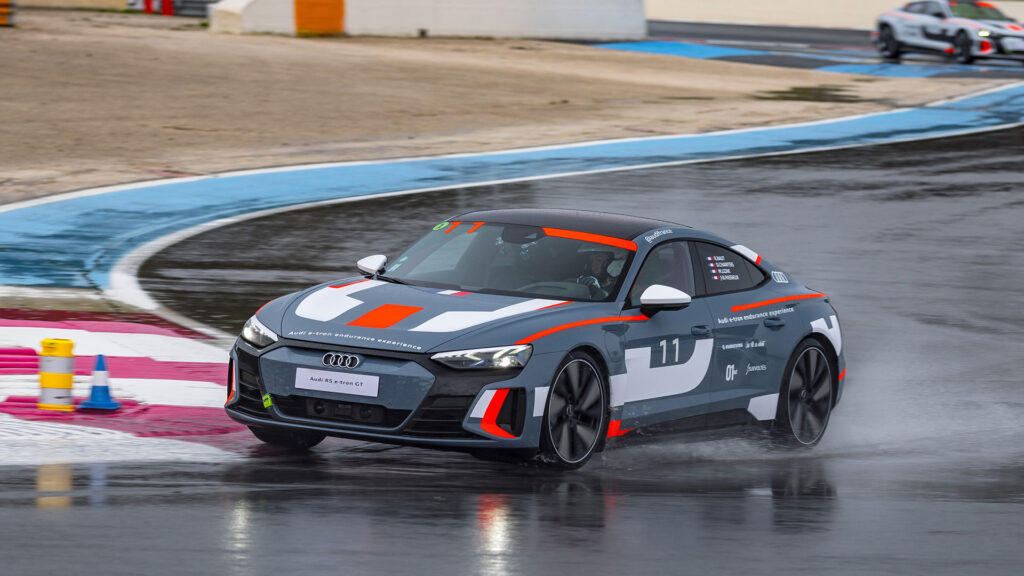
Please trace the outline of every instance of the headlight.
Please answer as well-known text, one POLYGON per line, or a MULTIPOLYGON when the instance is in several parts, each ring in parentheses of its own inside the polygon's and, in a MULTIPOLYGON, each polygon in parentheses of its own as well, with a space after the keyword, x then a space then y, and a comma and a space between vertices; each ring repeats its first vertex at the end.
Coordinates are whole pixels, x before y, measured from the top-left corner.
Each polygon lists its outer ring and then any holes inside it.
POLYGON ((251 344, 259 348, 264 347, 278 340, 278 336, 259 321, 256 316, 252 316, 245 324, 242 331, 242 338, 251 344))
POLYGON ((500 369, 521 368, 525 366, 532 353, 532 345, 523 345, 487 348, 436 353, 430 358, 454 369, 500 369))
POLYGON ((978 35, 982 37, 989 37, 991 34, 991 32, 987 30, 978 30, 978 35))

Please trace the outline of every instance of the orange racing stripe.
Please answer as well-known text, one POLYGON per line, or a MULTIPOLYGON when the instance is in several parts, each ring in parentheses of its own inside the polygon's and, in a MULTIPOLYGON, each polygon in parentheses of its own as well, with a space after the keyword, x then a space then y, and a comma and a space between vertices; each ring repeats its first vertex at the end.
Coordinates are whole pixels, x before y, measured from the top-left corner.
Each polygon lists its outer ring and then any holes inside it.
POLYGON ((489 434, 502 438, 515 438, 515 436, 498 426, 496 420, 509 391, 508 389, 500 389, 495 392, 489 403, 484 416, 480 424, 482 429, 489 434))
POLYGON ((621 321, 645 321, 649 318, 644 315, 639 315, 627 317, 617 316, 598 318, 574 322, 550 328, 529 336, 516 342, 516 345, 527 344, 554 333, 577 327, 605 323, 621 321))
POLYGON ((388 328, 398 323, 408 317, 422 310, 424 308, 410 306, 390 304, 385 304, 370 311, 346 325, 352 326, 383 329, 388 328))
POLYGON ((573 239, 601 244, 622 248, 635 252, 638 249, 636 243, 631 241, 613 237, 595 234, 552 228, 543 227, 543 230, 547 236, 573 239))
POLYGON ((809 294, 790 296, 778 298, 748 304, 732 306, 731 311, 733 312, 737 312, 759 307, 766 306, 789 301, 816 298, 824 298, 828 295, 819 293, 809 294))

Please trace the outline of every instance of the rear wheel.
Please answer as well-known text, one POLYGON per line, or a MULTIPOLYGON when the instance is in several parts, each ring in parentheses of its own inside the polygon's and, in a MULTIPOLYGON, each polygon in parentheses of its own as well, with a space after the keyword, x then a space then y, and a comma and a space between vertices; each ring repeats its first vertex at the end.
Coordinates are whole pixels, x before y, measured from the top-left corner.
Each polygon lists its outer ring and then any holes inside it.
POLYGON ((786 446, 809 447, 816 445, 823 436, 831 414, 835 385, 832 362, 828 354, 816 340, 806 339, 797 346, 787 364, 780 390, 779 401, 773 431, 779 443, 786 446))
POLYGON ((551 467, 566 469, 574 469, 583 466, 597 450, 607 433, 609 405, 607 384, 598 363, 591 355, 581 351, 573 351, 562 361, 551 385, 542 423, 540 462, 551 467))
POLYGON ((255 426, 250 426, 249 429, 258 439, 270 445, 290 450, 299 451, 305 451, 322 442, 326 436, 320 433, 310 432, 298 430, 287 430, 277 429, 255 426))
POLYGON ((883 58, 898 61, 903 53, 902 45, 897 41, 893 29, 887 25, 882 25, 879 31, 879 49, 883 58))
POLYGON ((954 56, 957 62, 961 64, 971 64, 974 60, 974 56, 972 55, 973 43, 966 33, 963 31, 959 31, 955 37, 954 42, 954 56))

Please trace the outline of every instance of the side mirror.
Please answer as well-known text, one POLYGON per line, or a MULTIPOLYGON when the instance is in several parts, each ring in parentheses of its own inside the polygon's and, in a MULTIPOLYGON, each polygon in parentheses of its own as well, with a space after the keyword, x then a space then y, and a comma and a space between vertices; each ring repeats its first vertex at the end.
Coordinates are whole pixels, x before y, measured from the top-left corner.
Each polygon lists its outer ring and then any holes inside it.
POLYGON ((378 254, 362 258, 357 262, 357 266, 360 271, 371 276, 375 276, 383 272, 387 264, 388 260, 387 256, 378 254))
POLYGON ((641 312, 645 315, 649 317, 662 310, 678 310, 687 307, 691 302, 691 296, 680 290, 668 286, 655 284, 647 288, 642 294, 640 299, 641 305, 641 312))

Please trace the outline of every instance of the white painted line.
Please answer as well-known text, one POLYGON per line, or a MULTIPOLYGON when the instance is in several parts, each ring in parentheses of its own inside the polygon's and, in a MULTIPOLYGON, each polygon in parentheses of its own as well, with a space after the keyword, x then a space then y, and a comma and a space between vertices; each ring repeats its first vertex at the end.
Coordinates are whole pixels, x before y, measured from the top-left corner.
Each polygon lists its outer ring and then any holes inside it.
MULTIPOLYGON (((880 143, 862 143, 834 146, 827 146, 791 151, 738 155, 708 159, 696 159, 656 163, 497 180, 471 182, 449 185, 325 200, 280 207, 235 216, 195 226, 151 241, 124 256, 114 267, 110 275, 110 287, 104 292, 108 297, 162 315, 164 311, 142 288, 137 279, 138 270, 148 258, 178 242, 201 233, 226 225, 277 214, 319 206, 327 206, 380 198, 433 192, 464 188, 487 186, 608 173, 622 172, 688 165, 803 154, 878 145, 895 144, 1003 130, 1024 126, 1023 122, 991 127, 965 129, 948 133, 891 140, 880 143)), ((196 330, 223 339, 233 339, 234 337, 204 326, 192 326, 178 317, 176 321, 196 330)), ((851 118, 874 116, 870 114, 851 118)))
MULTIPOLYGON (((498 150, 494 151, 452 154, 433 156, 418 156, 379 160, 305 164, 266 168, 233 171, 202 176, 162 179, 130 183, 76 191, 4 205, 0 205, 0 213, 67 200, 110 193, 177 183, 195 182, 207 179, 268 174, 348 166, 381 165, 432 159, 452 159, 567 149, 598 145, 734 134, 760 130, 794 128, 846 121, 909 110, 914 108, 900 108, 880 112, 804 122, 692 134, 679 134, 611 139, 498 150)), ((995 89, 988 89, 958 97, 963 99, 988 93, 995 89)), ((1002 89, 1015 84, 995 88, 1002 89)))
POLYGON ((0 346, 15 346, 37 348, 44 338, 66 338, 74 341, 74 354, 83 356, 103 354, 109 356, 146 357, 161 361, 226 363, 228 359, 228 349, 220 347, 201 341, 163 335, 102 332, 91 332, 83 330, 28 327, 1 327, 0 332, 0 346))

